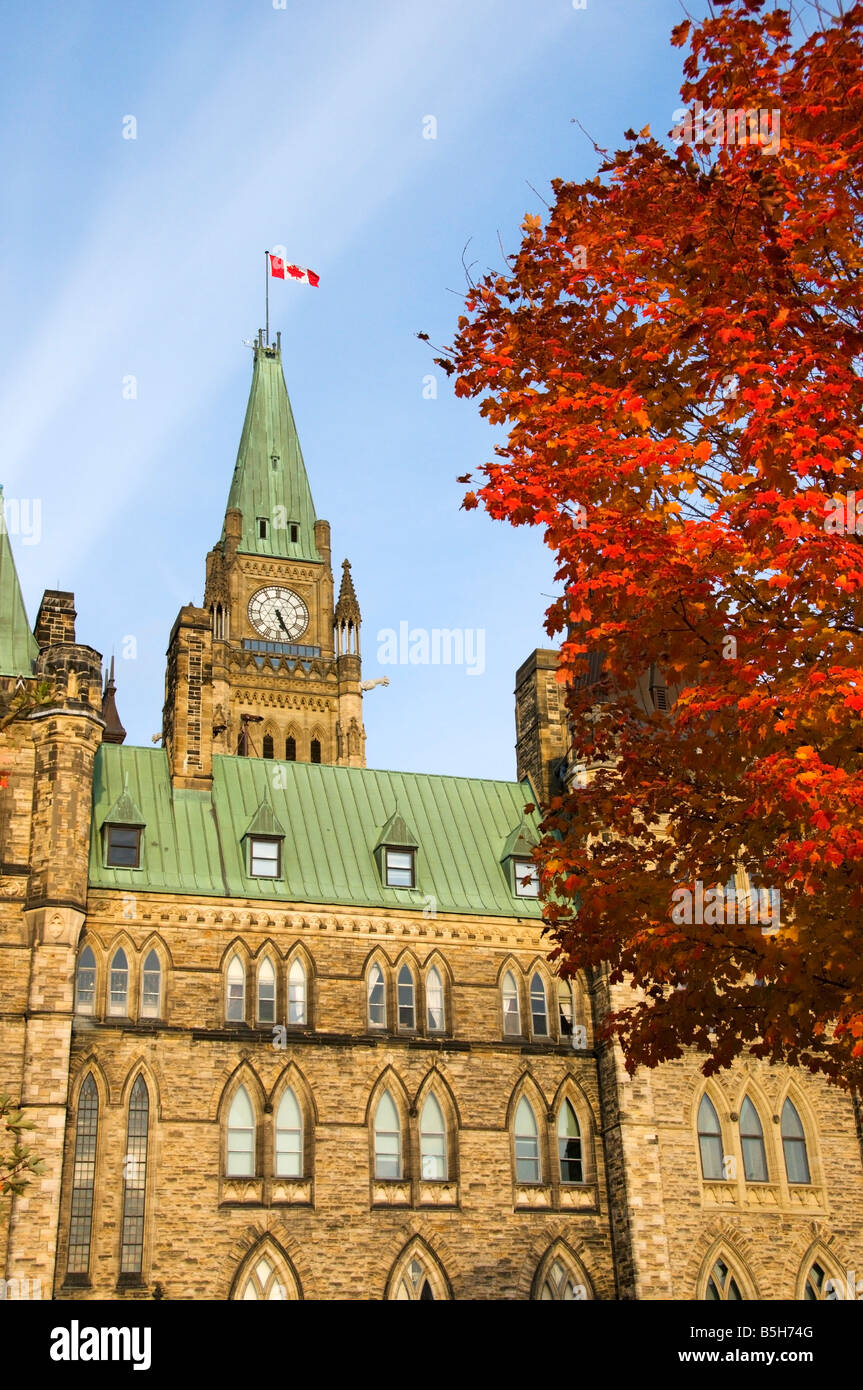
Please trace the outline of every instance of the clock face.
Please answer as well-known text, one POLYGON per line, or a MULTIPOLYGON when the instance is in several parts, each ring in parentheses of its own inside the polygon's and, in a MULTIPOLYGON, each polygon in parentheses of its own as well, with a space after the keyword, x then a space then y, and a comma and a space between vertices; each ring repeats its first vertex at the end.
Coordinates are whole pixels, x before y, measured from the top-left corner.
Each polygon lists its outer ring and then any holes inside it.
POLYGON ((276 586, 270 586, 256 591, 249 601, 248 612, 251 623, 259 634, 268 641, 279 642, 294 641, 305 632, 309 622, 308 608, 300 597, 287 588, 276 586))

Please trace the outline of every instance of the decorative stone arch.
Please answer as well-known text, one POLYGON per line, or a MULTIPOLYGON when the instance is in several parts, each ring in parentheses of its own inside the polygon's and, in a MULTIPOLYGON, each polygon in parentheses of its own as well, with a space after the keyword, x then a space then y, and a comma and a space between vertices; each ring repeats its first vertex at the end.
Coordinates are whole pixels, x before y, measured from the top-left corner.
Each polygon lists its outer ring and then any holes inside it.
POLYGON ((819 1296, 817 1301, 825 1300, 830 1293, 843 1300, 848 1297, 849 1262, 841 1260, 834 1250, 828 1248, 833 1241, 832 1234, 823 1239, 820 1235, 809 1244, 799 1261, 798 1268, 790 1272, 789 1286, 793 1288, 792 1298, 801 1301, 806 1299, 807 1283, 819 1296), (822 1272, 822 1278, 812 1277, 816 1265, 822 1272))
POLYGON ((316 1011, 317 995, 317 974, 314 959, 303 941, 300 940, 294 943, 287 951, 284 958, 285 995, 286 1005, 282 1015, 288 1027, 296 1027, 313 1028, 316 1011), (288 1006, 290 999, 290 971, 296 961, 301 962, 305 975, 305 1022, 301 1024, 291 1023, 288 1006))
MULTIPOLYGON (((312 762, 312 746, 315 741, 320 745, 321 755, 320 760, 323 764, 329 761, 329 751, 328 742, 325 731, 322 726, 317 722, 312 725, 307 734, 308 741, 307 745, 308 757, 307 761, 312 762)), ((307 759, 301 759, 303 762, 307 759)))
POLYGON ((251 1104, 254 1123, 254 1173, 250 1175, 237 1175, 252 1183, 263 1172, 268 1138, 265 1126, 270 1107, 267 1095, 258 1073, 246 1056, 234 1069, 223 1086, 219 1099, 216 1116, 219 1134, 219 1149, 218 1170, 220 1175, 228 1177, 228 1125, 232 1104, 239 1090, 244 1088, 251 1104))
POLYGON ((512 955, 505 957, 497 972, 496 981, 498 996, 498 1015, 501 1038, 523 1039, 529 1036, 528 1016, 529 1012, 529 1003, 526 997, 527 993, 524 972, 521 966, 512 955), (504 987, 507 975, 511 975, 515 985, 519 1011, 519 1032, 507 1032, 504 1005, 504 987))
POLYGON ((395 1028, 403 1032, 414 1033, 422 1031, 421 1022, 424 1011, 423 975, 416 957, 410 947, 406 946, 397 955, 392 967, 392 974, 395 1010, 393 1018, 395 1028), (402 1025, 399 1016, 399 977, 404 967, 410 971, 413 989, 413 1010, 414 1018, 412 1028, 409 1024, 402 1025))
MULTIPOLYGON (((292 1059, 282 1070, 271 1089, 266 1109, 272 1114, 273 1138, 273 1151, 275 1155, 276 1130, 280 1103, 286 1091, 292 1089, 301 1112, 302 1130, 303 1177, 310 1178, 314 1177, 315 1133, 318 1122, 318 1112, 313 1092, 301 1068, 292 1059)), ((275 1175, 276 1168, 274 1155, 272 1171, 275 1175)))
POLYGON ((423 1002, 423 1032, 438 1035, 451 1035, 453 1031, 453 978, 449 964, 441 952, 436 947, 426 957, 421 968, 421 975, 423 1002), (432 969, 436 969, 441 980, 443 996, 443 1028, 439 1030, 430 1029, 428 1022, 428 999, 427 990, 428 978, 432 969))
POLYGON ((450 1282, 443 1265, 426 1240, 421 1235, 414 1235, 394 1262, 386 1282, 384 1294, 384 1301, 450 1301, 453 1297, 450 1282))
MULTIPOLYGON (((716 1271, 719 1260, 727 1267, 730 1277, 734 1279, 743 1301, 757 1300, 760 1296, 756 1279, 752 1272, 752 1253, 750 1244, 735 1228, 727 1226, 709 1242, 704 1236, 700 1243, 702 1251, 693 1283, 694 1289, 692 1296, 696 1301, 706 1301, 708 1284, 712 1276, 717 1285, 721 1275, 716 1271)), ((726 1283, 721 1291, 726 1299, 730 1286, 726 1283)))
POLYGON ((780 1177, 780 1165, 784 1172, 784 1163, 782 1155, 778 1153, 774 1130, 779 1129, 773 1123, 774 1106, 757 1077, 746 1068, 743 1075, 735 1078, 731 1112, 739 1118, 731 1121, 734 1130, 735 1148, 743 1152, 740 1127, 740 1115, 744 1100, 748 1098, 756 1111, 761 1127, 767 1167, 767 1182, 777 1183, 780 1177))
POLYGON ((776 1143, 781 1175, 787 1180, 784 1146, 782 1136, 782 1113, 786 1100, 790 1100, 800 1119, 804 1132, 811 1185, 820 1185, 823 1181, 823 1167, 821 1159, 820 1132, 817 1118, 810 1100, 793 1075, 789 1075, 779 1090, 776 1103, 775 1117, 778 1123, 773 1124, 777 1134, 776 1143))
MULTIPOLYGON (((557 1127, 561 1108, 567 1101, 572 1105, 580 1130, 583 1173, 583 1184, 598 1182, 597 1159, 597 1137, 599 1128, 592 1104, 575 1076, 567 1074, 560 1083, 549 1108, 551 1116, 551 1143, 556 1146, 558 1136, 557 1127)), ((558 1157, 555 1147, 554 1158, 558 1157)))
POLYGON ((558 1037, 556 982, 545 958, 536 956, 524 973, 528 1011, 530 1036, 554 1040, 558 1037), (542 981, 544 996, 546 1029, 545 1033, 534 1033, 532 988, 535 975, 542 981))
POLYGON ((250 1011, 250 1001, 255 973, 253 966, 253 956, 243 937, 236 936, 223 950, 219 966, 220 992, 219 1017, 227 1021, 227 1003, 228 971, 233 957, 237 956, 242 964, 244 972, 244 1006, 243 1021, 248 1022, 249 1018, 254 1016, 254 1000, 250 1011))
POLYGON ((537 1265, 529 1297, 535 1301, 594 1301, 596 1297, 591 1280, 580 1257, 565 1238, 558 1237, 549 1247, 537 1265))
POLYGON ((148 1091, 151 1122, 161 1120, 161 1095, 164 1088, 164 1083, 155 1071, 152 1061, 142 1058, 137 1058, 128 1070, 120 1092, 120 1104, 124 1111, 128 1108, 132 1090, 138 1076, 142 1075, 148 1091))
POLYGON ((260 734, 260 754, 262 758, 266 756, 275 759, 281 759, 282 750, 280 746, 281 735, 277 724, 273 718, 267 718, 261 727, 260 734), (268 737, 272 742, 272 753, 264 754, 265 742, 268 737))
POLYGON ((258 1026, 269 1027, 278 1023, 280 1019, 280 1006, 283 1002, 282 955, 275 941, 267 936, 254 952, 250 952, 249 965, 247 969, 247 985, 251 983, 253 1010, 249 1020, 258 1026), (264 960, 269 961, 273 971, 274 983, 273 1020, 263 1020, 259 1019, 259 976, 264 960))
POLYGON ((537 1129, 540 1174, 539 1182, 546 1186, 550 1181, 552 1169, 548 1135, 550 1111, 548 1102, 537 1080, 529 1070, 524 1070, 515 1085, 506 1108, 506 1127, 509 1144, 511 1168, 514 1183, 519 1183, 516 1160, 515 1126, 518 1109, 522 1098, 526 1098, 532 1110, 537 1129))
POLYGON ((111 1104, 111 1088, 101 1063, 95 1052, 91 1052, 79 1063, 69 1081, 67 1108, 68 1117, 73 1131, 81 1089, 88 1074, 92 1074, 97 1091, 101 1120, 104 1108, 111 1104))
POLYGON ((91 1018, 105 1017, 106 1002, 108 957, 103 941, 85 927, 81 932, 76 946, 73 988, 73 1007, 75 1012, 91 1018), (92 951, 95 967, 94 992, 92 1008, 83 1009, 79 1008, 78 985, 78 974, 82 956, 88 948, 92 951))
POLYGON ((293 1263, 279 1241, 268 1232, 256 1241, 238 1266, 228 1296, 229 1300, 250 1301, 298 1301, 303 1299, 302 1287, 293 1263))
POLYGON ((699 1140, 699 1110, 703 1097, 707 1096, 713 1106, 719 1121, 723 1152, 723 1156, 736 1156, 739 1148, 736 1138, 732 1144, 732 1123, 730 1119, 732 1108, 722 1087, 715 1077, 703 1078, 693 1089, 686 1118, 691 1135, 694 1152, 695 1170, 700 1181, 712 1181, 704 1177, 701 1156, 701 1146, 699 1140))
POLYGON ((415 1154, 414 1170, 421 1179, 423 1178, 421 1127, 423 1108, 429 1095, 432 1094, 440 1107, 445 1125, 447 1166, 446 1181, 457 1182, 459 1173, 459 1148, 458 1137, 461 1126, 461 1118, 457 1102, 451 1088, 439 1068, 435 1064, 423 1079, 416 1093, 410 1113, 414 1121, 413 1147, 415 1154))
POLYGON ((140 953, 128 931, 121 927, 105 948, 105 978, 106 982, 105 999, 105 1017, 110 1017, 110 974, 113 961, 118 950, 122 949, 126 956, 128 972, 127 985, 127 995, 128 1017, 136 1017, 136 1011, 132 1008, 137 997, 140 960, 140 953))

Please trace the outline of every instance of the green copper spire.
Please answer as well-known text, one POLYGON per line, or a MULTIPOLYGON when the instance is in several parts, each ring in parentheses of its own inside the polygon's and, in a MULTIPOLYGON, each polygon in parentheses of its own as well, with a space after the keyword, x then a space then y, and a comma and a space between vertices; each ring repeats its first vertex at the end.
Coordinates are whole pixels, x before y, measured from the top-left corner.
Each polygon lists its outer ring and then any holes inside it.
POLYGON ((280 342, 273 346, 264 345, 260 333, 254 348, 254 364, 250 394, 227 507, 242 511, 242 534, 237 548, 240 552, 310 561, 322 561, 314 539, 315 510, 282 369, 280 342))
POLYGON ((33 662, 38 653, 38 646, 29 625, 6 527, 2 488, 0 486, 0 675, 22 675, 28 677, 32 674, 33 662))

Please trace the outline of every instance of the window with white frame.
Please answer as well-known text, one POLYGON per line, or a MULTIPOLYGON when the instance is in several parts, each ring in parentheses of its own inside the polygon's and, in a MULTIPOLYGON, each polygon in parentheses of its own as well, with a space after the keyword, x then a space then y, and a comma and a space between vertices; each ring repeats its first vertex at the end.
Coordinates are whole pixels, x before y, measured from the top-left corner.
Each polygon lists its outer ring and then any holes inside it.
POLYGON ((368 978, 368 1014, 369 1024, 374 1027, 386 1027, 386 1011, 385 982, 383 972, 379 964, 375 962, 371 967, 368 978))
POLYGON ((239 1023, 245 1019, 245 971, 242 961, 235 953, 229 961, 226 977, 226 1020, 239 1023))
POLYGON ((96 975, 96 962, 94 953, 90 945, 85 945, 79 955, 76 979, 76 1012, 84 1014, 93 1014, 95 1007, 96 975))
POLYGON ((427 1028, 429 1032, 443 1031, 445 1026, 444 997, 442 978, 436 967, 432 967, 426 978, 426 996, 427 1028))
POLYGON ((504 1031, 504 1036, 519 1036, 521 1032, 520 1012, 518 988, 514 975, 509 971, 503 976, 502 987, 502 996, 504 1031))
POLYGON ((307 984, 306 971, 303 963, 299 958, 295 958, 291 963, 288 974, 288 1024, 302 1025, 307 1023, 307 984))
POLYGON ((762 1124, 755 1108, 748 1096, 742 1102, 739 1124, 745 1180, 749 1182, 768 1182, 768 1172, 762 1124))
POLYGON ((415 884, 415 850, 409 847, 401 848, 392 848, 386 847, 384 852, 385 880, 385 886, 413 888, 415 884))
POLYGON ((532 859, 514 857, 512 861, 515 893, 518 896, 536 898, 539 894, 539 880, 538 867, 532 859))
POLYGON ((249 876, 276 878, 280 877, 281 869, 281 839, 249 836, 249 876))
POLYGON ((539 1136, 536 1118, 532 1107, 526 1097, 522 1095, 516 1110, 514 1132, 516 1167, 516 1175, 518 1183, 539 1183, 541 1179, 539 1136))
POLYGON ((781 1136, 788 1183, 801 1184, 809 1184, 811 1180, 805 1133, 798 1111, 790 1099, 786 1097, 781 1114, 781 1136))
POLYGON ((557 1130, 561 1182, 565 1184, 581 1184, 584 1180, 584 1170, 580 1127, 574 1108, 569 1100, 565 1099, 559 1110, 557 1130))
POLYGON ((284 1092, 277 1111, 276 1128, 276 1176, 293 1177, 298 1178, 303 1176, 303 1146, 302 1117, 300 1107, 294 1091, 289 1088, 284 1092))
POLYGON ((375 1111, 374 1130, 375 1178, 380 1179, 400 1179, 402 1175, 401 1127, 397 1108, 389 1091, 385 1090, 379 1100, 375 1111))
POLYGON ((269 957, 264 957, 258 969, 257 984, 257 1015, 259 1022, 267 1024, 275 1021, 275 997, 276 979, 274 967, 269 957))
POLYGON ((716 1110, 709 1097, 705 1093, 700 1102, 698 1112, 698 1137, 702 1174, 705 1181, 721 1181, 725 1179, 723 1140, 720 1123, 716 1110))
POLYGON ((441 1107, 433 1093, 429 1093, 423 1105, 420 1118, 421 1175, 425 1181, 443 1181, 447 1179, 447 1140, 445 1123, 441 1107))
POLYGON ((161 1014, 161 1000, 162 978, 161 964, 157 951, 151 948, 146 957, 143 964, 141 979, 141 1015, 145 1018, 159 1018, 161 1014))
POLYGON ((404 963, 399 972, 397 982, 398 1023, 400 1028, 411 1030, 415 1029, 416 1024, 415 991, 414 978, 409 966, 404 963))
POLYGON ((108 1010, 110 1015, 126 1016, 128 1012, 128 996, 129 974, 128 961, 124 950, 120 947, 116 951, 111 961, 109 973, 109 1005, 108 1010))
POLYGON ((241 1085, 232 1099, 228 1114, 226 1156, 226 1176, 255 1176, 255 1118, 251 1100, 245 1087, 241 1085))
POLYGON ((545 984, 541 975, 537 970, 532 977, 530 987, 531 1020, 533 1036, 548 1036, 548 1023, 547 1002, 545 984))

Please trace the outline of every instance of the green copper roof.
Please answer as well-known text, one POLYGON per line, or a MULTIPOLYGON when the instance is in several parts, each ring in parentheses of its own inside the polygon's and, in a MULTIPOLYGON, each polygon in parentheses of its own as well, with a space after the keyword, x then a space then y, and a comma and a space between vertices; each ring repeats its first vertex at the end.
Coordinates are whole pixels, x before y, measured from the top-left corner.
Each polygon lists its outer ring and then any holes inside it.
POLYGON ((123 781, 123 788, 119 796, 110 808, 104 818, 104 823, 115 825, 126 825, 136 827, 143 827, 146 823, 145 819, 129 793, 129 773, 125 771, 123 781))
POLYGON ((513 856, 520 857, 530 857, 538 842, 533 826, 528 823, 518 823, 511 831, 505 842, 501 857, 503 859, 513 856))
POLYGON ((239 552, 312 561, 321 561, 314 539, 315 510, 282 369, 280 348, 256 344, 251 387, 227 508, 239 508, 243 516, 242 535, 238 546, 239 552), (260 538, 259 519, 267 520, 266 538, 260 538), (291 523, 298 525, 298 540, 291 541, 291 523))
POLYGON ((103 744, 96 755, 90 865, 91 887, 198 896, 257 899, 270 902, 331 904, 364 909, 392 906, 422 910, 433 897, 437 912, 540 918, 538 902, 513 896, 500 860, 505 842, 534 796, 528 783, 502 782, 224 756, 214 757, 213 792, 172 789, 164 750, 103 744), (128 774, 129 791, 144 817, 141 870, 104 867, 98 829, 123 787, 124 774, 128 774), (383 887, 374 853, 382 831, 397 806, 417 840, 417 889, 383 887), (265 800, 284 829, 281 880, 248 877, 245 834, 265 800))
POLYGON ((38 654, 38 647, 29 625, 7 531, 2 491, 0 486, 0 675, 31 675, 35 658, 38 654))
POLYGON ((259 806, 245 832, 246 836, 259 836, 284 837, 285 832, 275 815, 272 807, 266 798, 259 806))
POLYGON ((396 810, 381 831, 376 844, 376 848, 382 846, 418 847, 418 841, 408 827, 403 816, 396 810))

